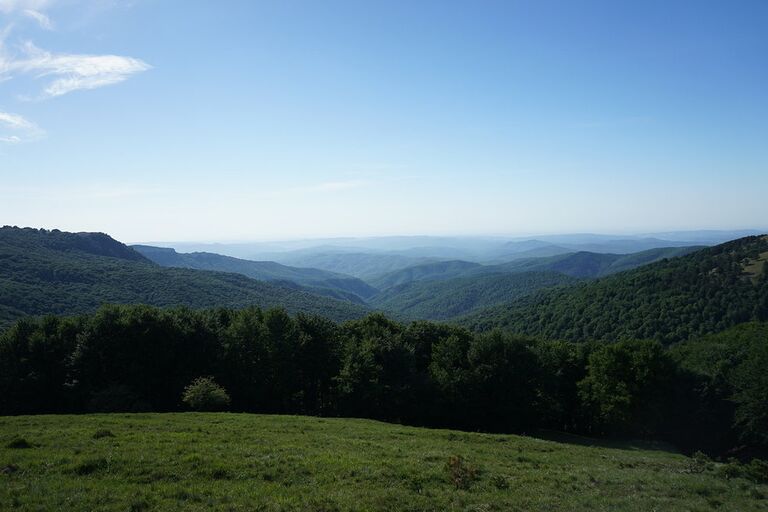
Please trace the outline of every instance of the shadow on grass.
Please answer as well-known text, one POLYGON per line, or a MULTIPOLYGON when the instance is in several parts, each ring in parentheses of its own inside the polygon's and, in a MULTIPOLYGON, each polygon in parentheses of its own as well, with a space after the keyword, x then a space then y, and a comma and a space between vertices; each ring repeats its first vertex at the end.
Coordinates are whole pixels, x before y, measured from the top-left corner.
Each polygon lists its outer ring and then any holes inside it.
POLYGON ((682 453, 676 447, 668 443, 660 441, 631 439, 611 438, 594 438, 551 430, 547 430, 541 429, 530 435, 536 438, 566 444, 634 451, 644 450, 649 451, 658 451, 677 454, 682 453))

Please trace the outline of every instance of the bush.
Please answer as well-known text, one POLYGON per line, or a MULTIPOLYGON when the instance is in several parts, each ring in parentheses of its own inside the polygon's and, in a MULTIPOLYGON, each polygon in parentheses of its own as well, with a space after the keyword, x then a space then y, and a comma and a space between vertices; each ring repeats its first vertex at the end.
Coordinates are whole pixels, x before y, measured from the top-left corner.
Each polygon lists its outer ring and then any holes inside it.
POLYGON ((714 464, 710 458, 707 455, 700 451, 695 451, 691 456, 688 461, 687 471, 691 473, 702 473, 706 471, 712 470, 714 468, 714 464))
POLYGON ((182 402, 189 408, 196 411, 205 411, 210 412, 226 410, 230 403, 230 398, 226 390, 215 382, 212 377, 199 377, 186 387, 182 396, 182 402))

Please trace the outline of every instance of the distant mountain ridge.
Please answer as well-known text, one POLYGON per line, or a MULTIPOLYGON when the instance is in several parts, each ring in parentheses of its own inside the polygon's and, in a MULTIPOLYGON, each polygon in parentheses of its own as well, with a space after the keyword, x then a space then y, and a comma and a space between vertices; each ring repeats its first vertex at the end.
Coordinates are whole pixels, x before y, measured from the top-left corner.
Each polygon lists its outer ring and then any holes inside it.
MULTIPOLYGON (((542 257, 582 251, 602 253, 627 254, 661 247, 710 246, 746 236, 758 235, 765 230, 740 229, 736 230, 705 230, 627 235, 585 233, 518 236, 408 236, 356 237, 231 243, 159 242, 143 244, 175 248, 179 253, 208 252, 252 260, 273 261, 292 266, 308 266, 353 275, 347 267, 343 269, 326 257, 332 254, 364 254, 440 260, 461 260, 487 264, 501 263, 524 257, 542 257), (324 255, 329 266, 308 259, 324 255)), ((387 267, 380 265, 371 272, 360 271, 355 277, 369 277, 398 269, 393 265, 387 267)), ((406 266, 418 264, 418 261, 411 260, 406 266)))
POLYGON ((397 254, 377 253, 342 253, 320 253, 316 254, 310 253, 286 256, 279 261, 284 264, 294 266, 315 268, 350 275, 365 280, 379 275, 383 273, 402 269, 416 264, 439 261, 437 258, 411 257, 397 254))
POLYGON ((705 248, 701 246, 684 247, 676 247, 656 248, 629 254, 597 253, 585 251, 570 253, 544 258, 532 258, 516 260, 503 264, 479 267, 468 273, 516 272, 529 271, 553 271, 580 278, 597 278, 632 269, 665 259, 679 257, 705 248))
POLYGON ((413 281, 441 280, 475 276, 486 274, 497 274, 527 272, 556 272, 579 278, 596 278, 631 269, 667 258, 678 257, 703 248, 699 247, 682 247, 660 248, 628 254, 609 254, 586 252, 569 253, 548 257, 522 258, 495 265, 484 265, 472 262, 458 260, 452 261, 432 262, 408 267, 370 279, 371 284, 382 290, 394 286, 413 281))
POLYGON ((171 248, 167 248, 139 245, 135 245, 131 247, 148 259, 162 266, 238 273, 259 281, 288 282, 307 288, 316 293, 361 303, 375 294, 377 290, 365 282, 355 277, 314 268, 304 268, 292 267, 269 261, 252 261, 206 252, 180 253, 171 248))
POLYGON ((369 312, 366 307, 274 284, 257 281, 238 274, 160 267, 129 247, 102 233, 72 233, 5 226, 0 229, 0 327, 24 315, 75 314, 93 311, 104 303, 142 303, 159 306, 185 305, 196 308, 225 306, 232 307, 258 306, 263 307, 285 307, 288 311, 318 314, 337 320, 357 318, 369 312))
POLYGON ((384 290, 391 287, 415 281, 421 281, 445 279, 457 277, 464 274, 471 269, 482 267, 482 264, 459 260, 450 260, 410 266, 397 271, 388 273, 369 279, 369 282, 379 289, 384 290))

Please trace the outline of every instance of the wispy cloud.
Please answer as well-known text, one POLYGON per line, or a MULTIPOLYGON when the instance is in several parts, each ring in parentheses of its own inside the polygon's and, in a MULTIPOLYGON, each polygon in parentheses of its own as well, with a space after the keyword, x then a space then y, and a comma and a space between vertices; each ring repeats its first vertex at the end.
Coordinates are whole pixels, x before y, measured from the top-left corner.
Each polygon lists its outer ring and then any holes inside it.
POLYGON ((40 95, 42 99, 56 97, 75 91, 93 89, 122 82, 135 74, 148 70, 152 67, 140 59, 114 55, 63 54, 55 54, 39 48, 30 42, 26 42, 22 47, 22 57, 0 55, 0 79, 11 77, 19 73, 28 74, 38 79, 51 79, 40 95))
POLYGON ((44 136, 45 132, 34 123, 19 115, 5 112, 0 112, 0 143, 11 144, 15 144, 38 139, 44 136))
POLYGON ((24 15, 34 20, 43 28, 47 30, 53 30, 53 24, 50 18, 45 14, 39 11, 32 9, 25 9, 23 12, 24 15))
MULTIPOLYGON (((6 43, 15 25, 22 16, 36 21, 39 26, 49 30, 53 28, 53 22, 45 12, 57 2, 53 0, 0 0, 0 14, 7 14, 11 21, 0 29, 0 82, 9 80, 20 75, 28 75, 34 79, 47 81, 41 93, 33 98, 42 99, 60 96, 74 91, 93 89, 122 82, 133 75, 148 70, 151 66, 142 60, 126 56, 56 53, 39 48, 30 40, 12 48, 6 43)), ((22 99, 30 99, 25 95, 22 99)))
POLYGON ((53 24, 51 20, 44 11, 53 3, 51 0, 0 0, 0 13, 7 15, 16 14, 20 14, 37 22, 43 28, 47 30, 53 29, 53 24))

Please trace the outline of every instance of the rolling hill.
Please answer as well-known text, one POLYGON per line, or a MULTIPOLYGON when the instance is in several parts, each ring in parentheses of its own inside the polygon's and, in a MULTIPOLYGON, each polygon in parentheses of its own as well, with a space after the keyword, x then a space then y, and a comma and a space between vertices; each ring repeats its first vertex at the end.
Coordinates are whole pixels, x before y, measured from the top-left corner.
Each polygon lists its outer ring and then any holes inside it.
POLYGON ((486 265, 460 260, 422 263, 369 279, 369 282, 382 291, 390 287, 414 281, 433 280, 441 280, 490 274, 529 272, 556 272, 579 278, 595 278, 635 268, 664 259, 681 256, 703 248, 702 247, 678 247, 660 248, 629 254, 609 254, 585 252, 570 253, 547 257, 523 258, 500 264, 486 265))
POLYGON ((752 236, 697 251, 682 257, 665 260, 573 287, 546 291, 482 311, 462 319, 463 324, 478 330, 497 328, 554 339, 614 341, 627 338, 654 339, 667 344, 726 329, 741 322, 768 319, 768 236, 752 236))
POLYGON ((125 511, 175 510, 388 511, 464 510, 481 511, 650 511, 736 510, 746 512, 763 510, 768 487, 734 472, 734 466, 686 457, 661 444, 638 442, 596 442, 576 436, 548 436, 551 440, 534 437, 435 430, 388 424, 370 420, 219 413, 123 414, 23 416, 5 418, 0 427, 0 455, 7 470, 0 474, 0 503, 12 504, 14 510, 125 511), (21 438, 33 448, 22 449, 7 447, 21 438))
POLYGON ((358 278, 313 268, 302 268, 292 267, 269 261, 252 261, 206 252, 180 253, 171 248, 165 248, 141 245, 135 245, 131 247, 150 260, 162 266, 237 273, 260 281, 283 282, 292 282, 319 294, 361 303, 375 294, 377 290, 358 278))
POLYGON ((185 305, 196 308, 221 306, 240 307, 250 305, 265 307, 281 306, 290 311, 316 313, 337 320, 355 318, 365 314, 368 310, 362 306, 274 284, 257 281, 238 274, 162 267, 151 262, 137 252, 104 234, 94 233, 70 233, 3 226, 0 230, 0 325, 5 325, 24 315, 61 314, 75 314, 92 311, 104 303, 142 303, 160 306, 185 305))
POLYGON ((573 277, 586 278, 597 278, 643 266, 658 261, 685 255, 703 248, 699 246, 679 247, 655 248, 635 253, 625 254, 599 253, 583 251, 544 258, 534 258, 517 260, 503 264, 473 268, 467 274, 474 274, 504 272, 539 271, 550 271, 562 273, 573 277))
POLYGON ((412 257, 395 254, 350 252, 326 252, 322 253, 302 253, 294 254, 288 253, 279 256, 278 262, 293 266, 315 268, 353 276, 364 280, 411 266, 422 263, 438 261, 434 258, 412 257))
POLYGON ((411 319, 447 320, 471 313, 479 309, 510 301, 530 294, 541 289, 563 285, 568 285, 578 282, 575 278, 552 272, 523 272, 503 274, 489 274, 445 280, 430 280, 414 281, 391 287, 373 298, 370 303, 377 308, 399 317, 411 319))
POLYGON ((407 267, 393 272, 386 273, 377 277, 369 278, 369 282, 381 291, 391 287, 415 281, 434 280, 448 279, 464 275, 468 270, 482 267, 482 264, 467 261, 457 260, 451 260, 449 261, 431 262, 407 267))

